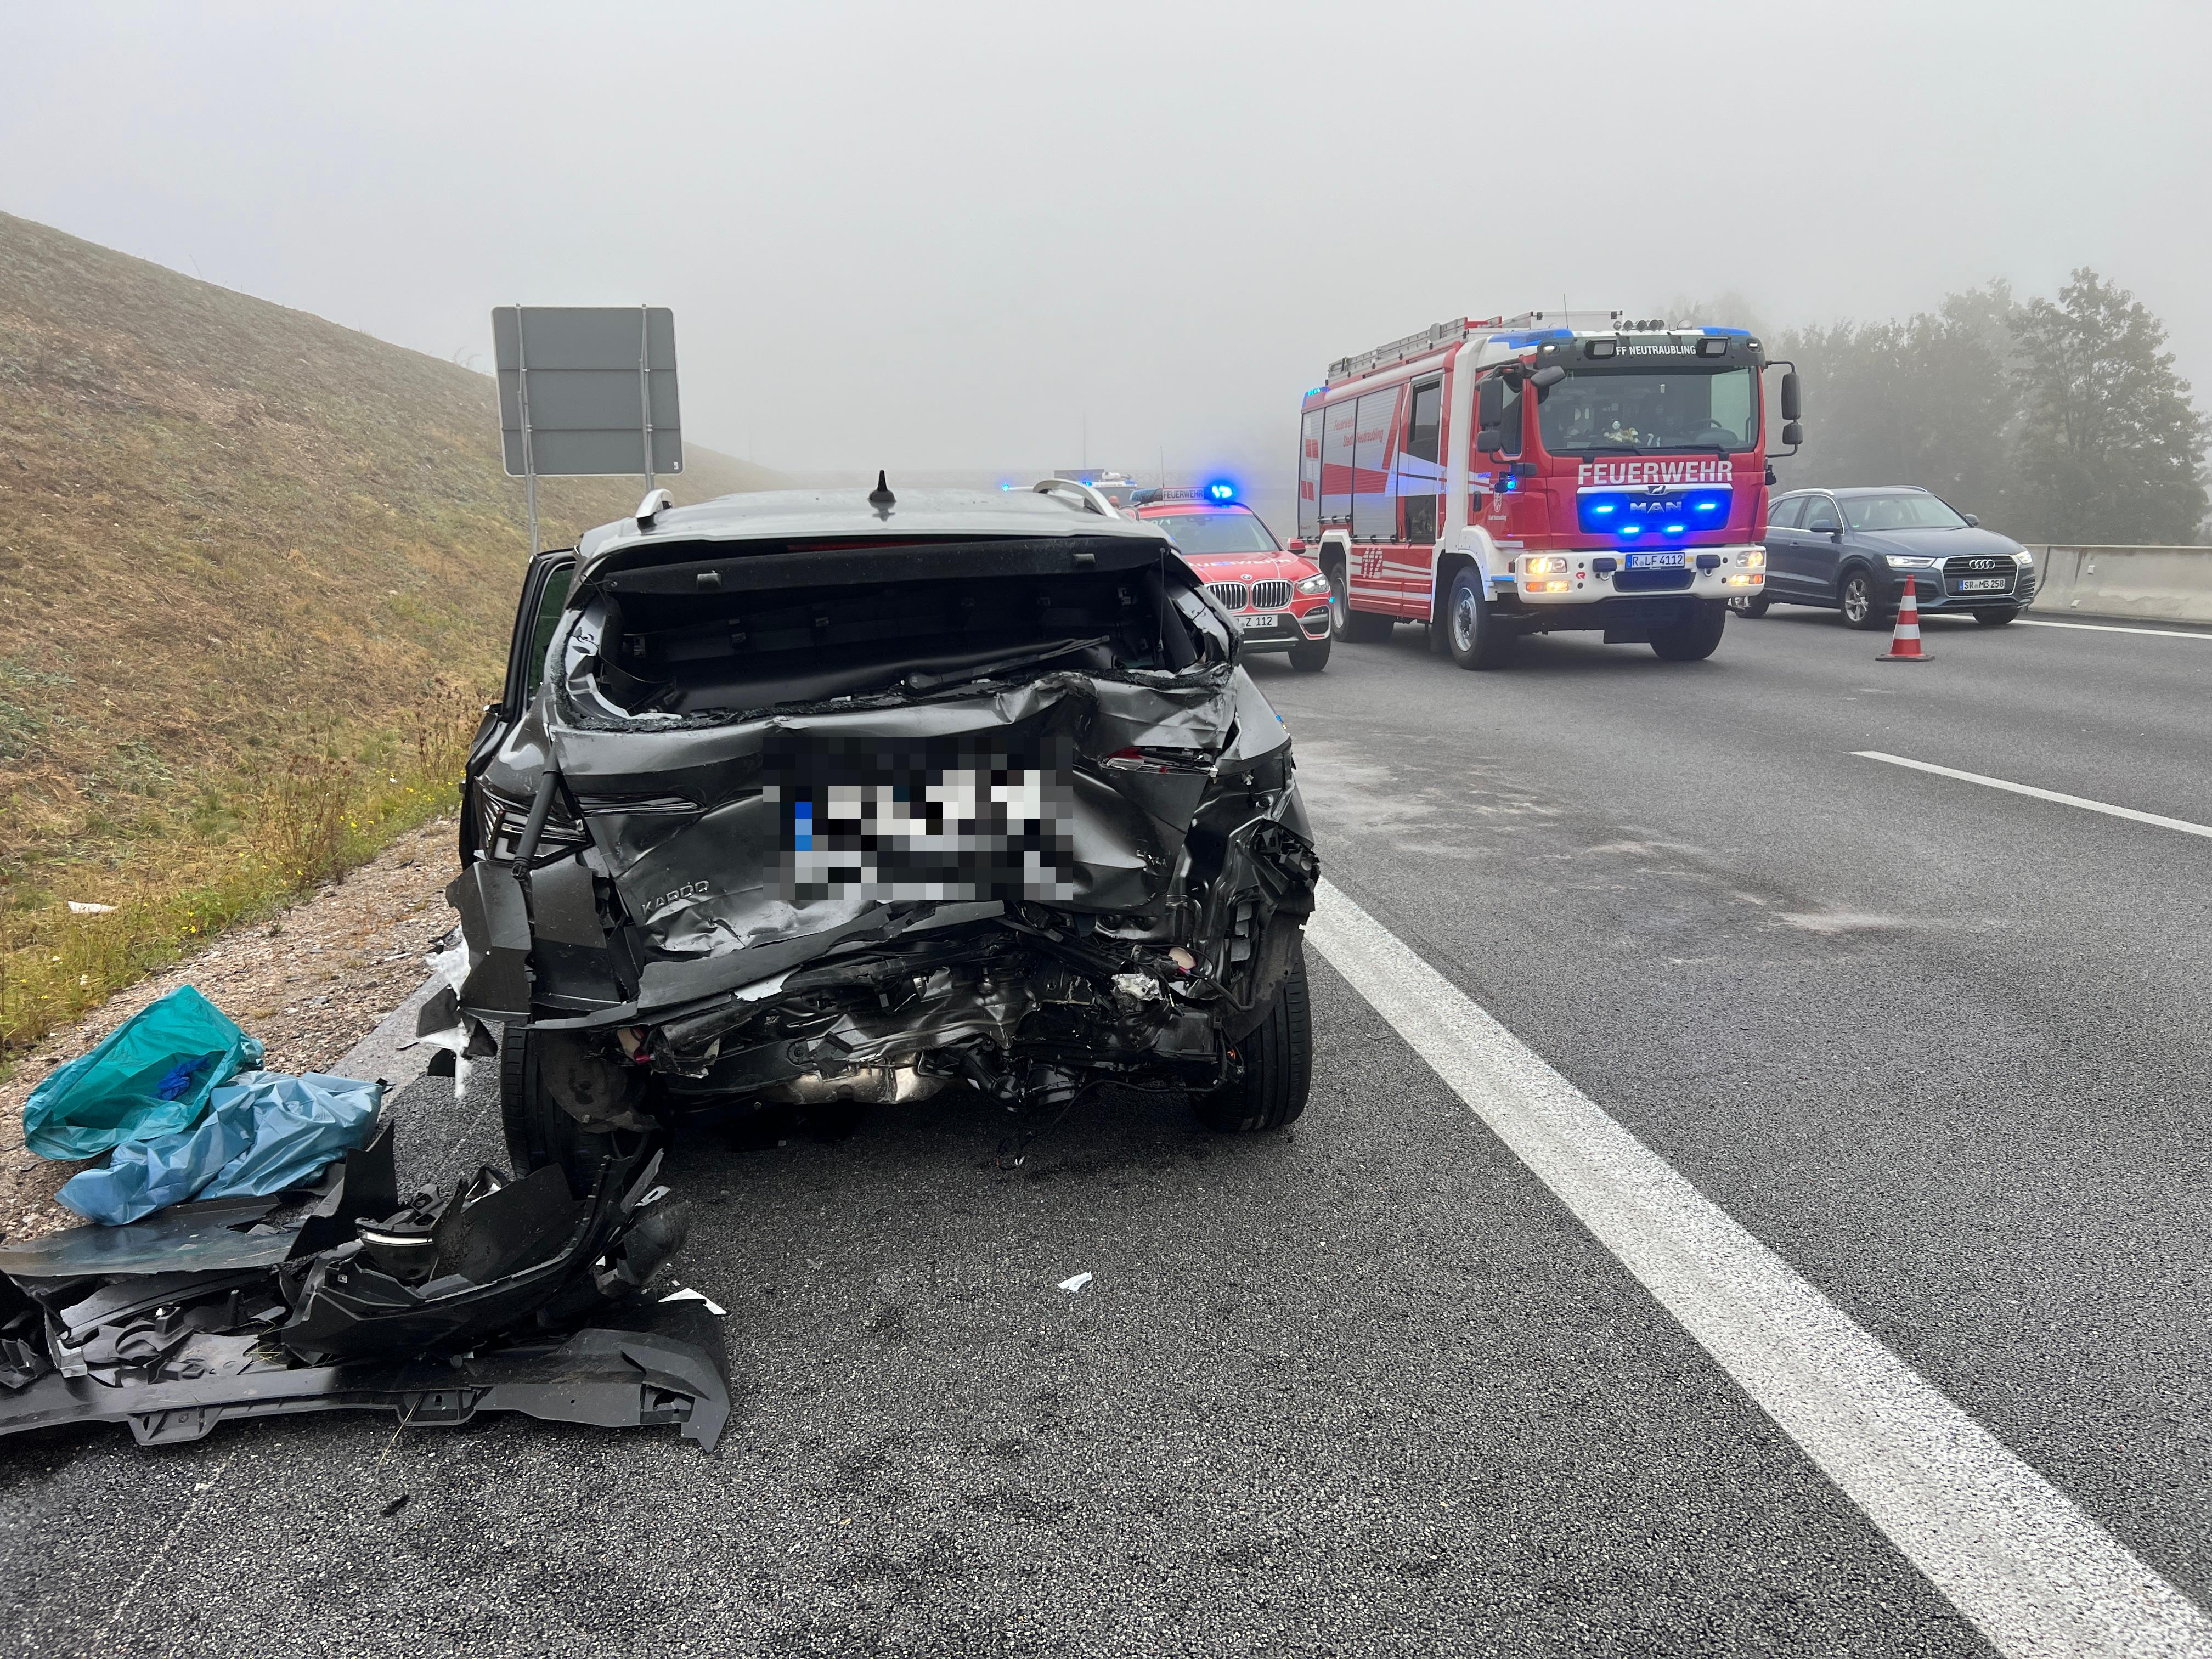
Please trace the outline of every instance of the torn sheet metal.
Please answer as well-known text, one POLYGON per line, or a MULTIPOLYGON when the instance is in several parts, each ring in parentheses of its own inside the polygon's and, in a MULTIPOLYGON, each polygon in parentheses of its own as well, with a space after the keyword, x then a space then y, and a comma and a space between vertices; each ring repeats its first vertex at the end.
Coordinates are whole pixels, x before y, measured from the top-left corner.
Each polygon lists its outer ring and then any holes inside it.
POLYGON ((981 542, 857 551, 671 546, 585 560, 548 653, 544 686, 470 780, 469 863, 447 893, 462 918, 461 961, 438 964, 453 993, 423 1012, 425 1039, 465 1053, 490 1024, 575 1040, 545 1095, 592 1133, 637 1121, 634 1071, 657 1080, 656 1102, 906 1098, 960 1078, 1011 1103, 1101 1079, 1218 1089, 1291 969, 1319 872, 1283 723, 1237 660, 1231 630, 1165 543, 1121 526, 1079 546, 981 542))

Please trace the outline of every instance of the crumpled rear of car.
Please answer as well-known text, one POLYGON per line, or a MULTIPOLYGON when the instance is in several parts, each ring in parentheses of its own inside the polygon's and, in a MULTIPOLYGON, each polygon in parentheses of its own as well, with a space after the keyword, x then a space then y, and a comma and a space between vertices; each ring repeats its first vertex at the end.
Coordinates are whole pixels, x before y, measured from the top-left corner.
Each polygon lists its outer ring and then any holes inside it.
POLYGON ((467 943, 454 1005, 465 1019, 529 1028, 550 1091, 584 1128, 643 1127, 651 1079, 665 1097, 750 1095, 765 1100, 910 1099, 961 1079, 1007 1102, 1066 1095, 1088 1080, 1218 1087, 1292 969, 1318 873, 1283 724, 1236 661, 1230 625, 1162 538, 1117 522, 1114 535, 845 540, 586 542, 540 691, 473 784, 472 860, 451 890, 467 943))

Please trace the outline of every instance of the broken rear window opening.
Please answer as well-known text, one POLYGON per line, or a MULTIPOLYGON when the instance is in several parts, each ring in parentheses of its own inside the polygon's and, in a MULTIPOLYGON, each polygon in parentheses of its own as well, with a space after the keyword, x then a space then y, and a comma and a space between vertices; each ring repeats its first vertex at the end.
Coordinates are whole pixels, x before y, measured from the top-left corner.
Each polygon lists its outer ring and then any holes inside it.
POLYGON ((1226 637, 1203 628, 1164 580, 1153 543, 1140 564, 1123 544, 1099 552, 1055 547, 1040 557, 1017 544, 1007 549, 933 546, 760 553, 611 574, 586 597, 566 644, 563 681, 577 714, 711 716, 867 696, 923 696, 987 679, 1029 678, 1061 670, 1106 675, 1178 671, 1227 659, 1226 637))

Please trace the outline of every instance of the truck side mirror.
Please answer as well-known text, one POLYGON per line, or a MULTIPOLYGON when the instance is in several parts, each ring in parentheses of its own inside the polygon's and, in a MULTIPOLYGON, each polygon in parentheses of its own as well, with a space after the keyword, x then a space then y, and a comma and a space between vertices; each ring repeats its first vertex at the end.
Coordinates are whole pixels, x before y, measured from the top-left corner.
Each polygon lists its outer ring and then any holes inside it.
MULTIPOLYGON (((1780 409, 1785 422, 1797 422, 1802 416, 1800 383, 1797 373, 1793 370, 1784 374, 1780 390, 1780 409)), ((1785 441, 1799 441, 1793 439, 1785 439, 1785 441)))
POLYGON ((1485 430, 1500 428, 1503 420, 1504 386, 1502 379, 1493 376, 1480 382, 1478 390, 1478 427, 1485 430))
POLYGON ((1537 388, 1543 389, 1557 384, 1565 379, 1567 372, 1562 365, 1552 364, 1536 370, 1531 379, 1531 384, 1537 388))
POLYGON ((1477 435, 1474 447, 1477 451, 1486 454, 1497 453, 1504 447, 1505 434, 1495 426, 1480 431, 1477 435))
POLYGON ((1803 432, 1802 424, 1794 420, 1785 424, 1782 435, 1784 443, 1795 447, 1803 443, 1803 432))

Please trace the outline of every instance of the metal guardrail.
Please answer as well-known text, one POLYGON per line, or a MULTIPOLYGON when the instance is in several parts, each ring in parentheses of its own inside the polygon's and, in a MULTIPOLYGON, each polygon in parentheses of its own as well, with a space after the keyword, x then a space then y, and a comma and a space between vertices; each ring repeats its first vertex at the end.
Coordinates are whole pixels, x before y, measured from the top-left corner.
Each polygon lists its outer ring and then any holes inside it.
POLYGON ((2212 546, 2106 546, 2057 544, 2035 547, 2039 583, 2031 610, 2046 615, 2059 613, 2212 623, 2212 546))

